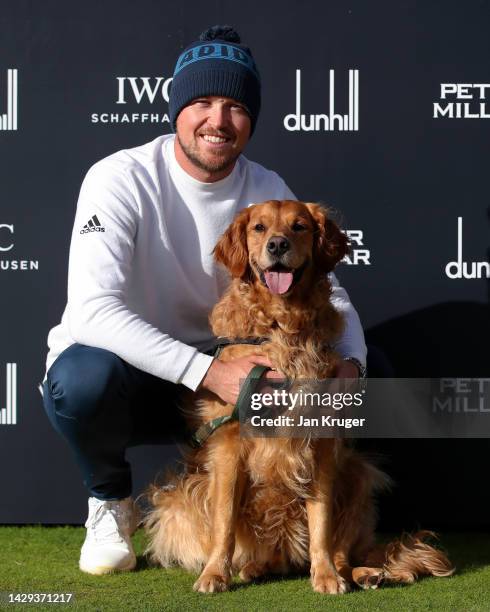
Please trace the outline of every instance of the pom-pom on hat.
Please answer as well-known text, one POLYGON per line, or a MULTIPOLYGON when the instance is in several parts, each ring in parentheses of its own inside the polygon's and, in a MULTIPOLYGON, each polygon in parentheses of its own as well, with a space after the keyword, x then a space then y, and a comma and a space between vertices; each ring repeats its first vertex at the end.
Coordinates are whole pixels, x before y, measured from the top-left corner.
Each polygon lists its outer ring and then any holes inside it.
POLYGON ((251 123, 251 133, 253 133, 260 109, 260 76, 249 48, 241 44, 240 36, 232 27, 216 25, 201 34, 198 41, 187 46, 178 58, 174 72, 169 102, 169 112, 172 129, 176 132, 176 122, 179 112, 194 99, 205 96, 221 96, 231 98, 244 105, 250 115, 251 123))

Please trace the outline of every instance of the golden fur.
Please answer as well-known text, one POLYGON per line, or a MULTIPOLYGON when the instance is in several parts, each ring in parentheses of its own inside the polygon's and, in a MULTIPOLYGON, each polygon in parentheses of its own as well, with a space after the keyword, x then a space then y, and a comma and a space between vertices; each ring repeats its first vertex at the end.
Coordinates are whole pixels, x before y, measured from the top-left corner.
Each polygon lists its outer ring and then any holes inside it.
MULTIPOLYGON (((451 564, 442 552, 424 543, 428 531, 376 548, 374 540, 376 515, 373 494, 390 484, 388 477, 352 448, 335 439, 240 438, 237 422, 221 426, 200 449, 187 453, 185 474, 174 477, 165 488, 153 487, 148 496, 153 507, 145 522, 150 538, 148 550, 153 560, 165 567, 176 563, 191 571, 202 572, 194 588, 206 593, 227 589, 232 572, 238 572, 244 581, 266 574, 310 569, 313 590, 324 593, 343 593, 354 583, 364 588, 374 588, 383 580, 409 583, 424 573, 443 577, 452 574, 451 564)), ((319 205, 289 201, 269 201, 241 211, 215 248, 215 258, 229 269, 233 282, 209 317, 213 332, 217 337, 267 337, 269 341, 259 346, 233 345, 225 347, 220 357, 224 362, 251 353, 266 355, 276 368, 292 379, 321 379, 333 376, 340 358, 329 348, 342 329, 342 318, 329 301, 331 290, 327 275, 347 252, 347 239, 319 205), (304 269, 302 275, 284 295, 270 291, 260 274, 274 263, 267 246, 272 235, 288 239, 290 248, 280 260, 290 270, 304 269)), ((207 391, 200 391, 189 401, 186 412, 191 428, 232 411, 232 407, 207 391)))

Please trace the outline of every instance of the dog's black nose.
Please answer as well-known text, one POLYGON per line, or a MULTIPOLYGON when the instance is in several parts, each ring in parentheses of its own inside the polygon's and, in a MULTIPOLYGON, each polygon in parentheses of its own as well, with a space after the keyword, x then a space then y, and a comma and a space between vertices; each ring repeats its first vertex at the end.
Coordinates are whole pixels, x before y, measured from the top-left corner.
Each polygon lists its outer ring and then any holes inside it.
POLYGON ((290 246, 289 241, 285 237, 279 236, 274 236, 269 239, 267 245, 267 249, 270 254, 276 256, 280 256, 289 250, 290 246))

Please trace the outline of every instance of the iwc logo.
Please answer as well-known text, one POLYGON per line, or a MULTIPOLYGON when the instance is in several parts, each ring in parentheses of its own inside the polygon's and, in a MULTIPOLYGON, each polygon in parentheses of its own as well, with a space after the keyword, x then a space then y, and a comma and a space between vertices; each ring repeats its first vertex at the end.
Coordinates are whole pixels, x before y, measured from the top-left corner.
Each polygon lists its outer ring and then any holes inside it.
POLYGON ((91 114, 91 123, 98 124, 125 124, 158 123, 169 123, 168 113, 151 112, 151 105, 155 104, 159 109, 163 102, 168 104, 169 98, 169 89, 173 78, 157 77, 124 77, 116 77, 117 87, 117 96, 115 104, 120 105, 127 105, 131 108, 137 106, 137 112, 118 112, 117 107, 110 111, 91 114), (140 104, 145 108, 145 112, 140 111, 140 104))
MULTIPOLYGON (((1 258, 0 261, 0 271, 35 271, 39 270, 39 261, 37 260, 10 258, 6 259, 1 258)), ((13 224, 8 224, 0 223, 0 256, 4 253, 8 253, 10 256, 10 252, 14 250, 15 245, 14 240, 15 229, 13 224)))

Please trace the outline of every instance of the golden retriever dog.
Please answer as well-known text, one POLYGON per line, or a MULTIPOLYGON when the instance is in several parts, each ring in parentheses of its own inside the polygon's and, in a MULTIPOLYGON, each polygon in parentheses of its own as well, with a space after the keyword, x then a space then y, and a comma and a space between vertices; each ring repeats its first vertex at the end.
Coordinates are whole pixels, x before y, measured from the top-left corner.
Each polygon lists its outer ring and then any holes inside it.
MULTIPOLYGON (((165 567, 177 564, 200 575, 193 588, 204 593, 226 591, 235 572, 246 582, 265 574, 310 570, 312 588, 319 593, 344 593, 353 585, 374 589, 381 581, 412 582, 420 575, 449 576, 454 570, 444 554, 424 541, 429 532, 420 532, 383 546, 376 546, 374 538, 375 517, 374 493, 388 485, 388 477, 341 439, 240 437, 238 421, 229 422, 218 428, 200 448, 188 451, 185 474, 175 476, 170 484, 162 488, 154 486, 148 495, 152 507, 145 521, 149 537, 148 552, 153 560, 165 567)), ((261 354, 290 379, 325 379, 334 376, 340 359, 330 347, 343 329, 343 319, 330 302, 331 288, 327 275, 349 250, 346 237, 319 205, 294 201, 270 201, 242 210, 214 248, 215 259, 228 268, 233 281, 211 314, 210 321, 214 336, 228 338, 266 338, 262 345, 232 344, 224 347, 219 358, 226 361, 248 354, 261 354)), ((232 414, 233 406, 202 389, 191 400, 185 413, 193 430, 219 416, 232 414)))

